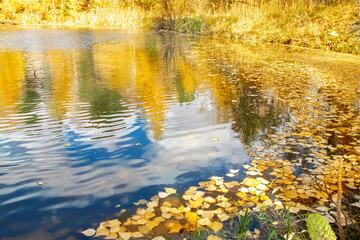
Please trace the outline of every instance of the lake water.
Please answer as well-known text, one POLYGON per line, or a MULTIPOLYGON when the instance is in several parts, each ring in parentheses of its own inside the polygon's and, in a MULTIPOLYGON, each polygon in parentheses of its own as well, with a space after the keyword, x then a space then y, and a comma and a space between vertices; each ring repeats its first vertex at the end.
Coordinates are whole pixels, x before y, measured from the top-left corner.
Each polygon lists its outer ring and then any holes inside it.
MULTIPOLYGON (((179 192, 212 176, 223 176, 231 169, 239 168, 250 161, 249 149, 258 146, 270 147, 268 136, 278 131, 283 131, 301 117, 299 111, 308 110, 320 121, 323 117, 314 110, 325 99, 321 91, 327 88, 327 82, 322 80, 336 78, 345 93, 349 95, 345 103, 350 106, 357 125, 359 121, 359 94, 360 70, 359 57, 348 55, 304 50, 278 46, 248 46, 204 38, 168 33, 129 33, 111 29, 20 28, 0 28, 0 239, 89 239, 80 233, 84 229, 98 226, 100 222, 113 217, 122 209, 131 210, 138 199, 148 199, 166 187, 176 188, 179 192)), ((234 178, 228 179, 242 180, 243 173, 234 178)), ((311 126, 316 127, 316 123, 311 122, 311 126)))

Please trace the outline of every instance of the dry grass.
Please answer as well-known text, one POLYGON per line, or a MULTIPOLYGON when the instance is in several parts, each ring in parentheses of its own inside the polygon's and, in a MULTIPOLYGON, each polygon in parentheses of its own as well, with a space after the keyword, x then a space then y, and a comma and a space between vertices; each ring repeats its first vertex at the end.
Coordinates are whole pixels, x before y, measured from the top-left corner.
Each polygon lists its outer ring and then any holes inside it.
POLYGON ((351 30, 358 17, 358 12, 357 5, 355 1, 342 2, 341 4, 334 4, 330 5, 299 2, 294 2, 290 5, 285 7, 279 6, 270 1, 260 6, 249 6, 245 4, 238 6, 225 14, 209 15, 205 15, 206 22, 210 33, 215 33, 245 40, 261 41, 288 44, 312 48, 337 51, 342 52, 359 53, 359 39, 351 30))

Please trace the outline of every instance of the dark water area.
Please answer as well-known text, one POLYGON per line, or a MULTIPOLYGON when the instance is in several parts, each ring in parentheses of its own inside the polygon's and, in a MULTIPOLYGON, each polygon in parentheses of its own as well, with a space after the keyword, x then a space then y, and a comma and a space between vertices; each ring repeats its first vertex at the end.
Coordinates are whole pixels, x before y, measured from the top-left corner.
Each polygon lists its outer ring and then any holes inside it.
MULTIPOLYGON (((25 28, 0 28, 0 239, 8 240, 23 239, 90 239, 80 233, 87 228, 97 228, 100 222, 119 216, 125 216, 135 209, 134 202, 150 198, 166 187, 173 187, 181 194, 185 189, 213 176, 223 176, 230 181, 243 179, 243 173, 231 178, 224 175, 231 169, 237 169, 251 160, 249 149, 260 148, 276 149, 286 144, 280 137, 276 143, 269 141, 269 136, 278 132, 286 134, 295 123, 303 129, 317 128, 319 124, 309 121, 309 116, 321 120, 325 115, 316 113, 316 106, 323 105, 324 112, 337 104, 322 94, 323 89, 339 87, 348 95, 347 102, 354 111, 354 121, 358 119, 359 97, 359 62, 357 57, 299 50, 276 46, 250 46, 170 33, 130 33, 112 29, 72 29, 43 27, 25 28), (339 82, 329 81, 331 74, 336 75, 339 82), (127 209, 125 215, 119 215, 120 209, 127 209)), ((287 159, 298 159, 297 155, 282 150, 287 159)), ((297 151, 304 153, 307 145, 297 151)))

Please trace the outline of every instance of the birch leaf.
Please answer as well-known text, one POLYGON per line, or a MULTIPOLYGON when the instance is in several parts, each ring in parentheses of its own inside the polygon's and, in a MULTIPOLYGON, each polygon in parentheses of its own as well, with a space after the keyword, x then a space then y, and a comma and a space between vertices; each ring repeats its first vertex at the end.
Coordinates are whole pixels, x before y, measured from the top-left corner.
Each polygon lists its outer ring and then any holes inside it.
POLYGON ((215 233, 217 233, 221 228, 222 230, 223 224, 219 222, 215 222, 211 224, 210 227, 215 233))
POLYGON ((96 232, 96 230, 94 229, 88 229, 84 231, 82 231, 82 235, 83 233, 84 235, 89 237, 93 236, 96 232))

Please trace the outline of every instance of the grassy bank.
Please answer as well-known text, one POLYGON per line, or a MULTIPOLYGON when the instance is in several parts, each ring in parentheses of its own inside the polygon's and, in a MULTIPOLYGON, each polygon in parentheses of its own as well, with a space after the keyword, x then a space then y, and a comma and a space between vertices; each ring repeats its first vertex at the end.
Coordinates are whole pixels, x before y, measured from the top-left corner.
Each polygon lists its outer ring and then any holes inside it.
POLYGON ((179 32, 207 35, 224 36, 241 40, 260 41, 294 45, 318 49, 322 49, 352 53, 359 53, 359 31, 360 27, 358 1, 350 0, 331 2, 327 1, 275 0, 249 0, 239 1, 227 0, 223 1, 213 0, 200 1, 178 0, 169 1, 165 0, 135 0, 131 1, 97 0, 41 0, 35 2, 30 0, 1 0, 0 5, 0 22, 7 24, 58 24, 104 26, 116 27, 126 29, 160 29, 175 30, 179 32))

